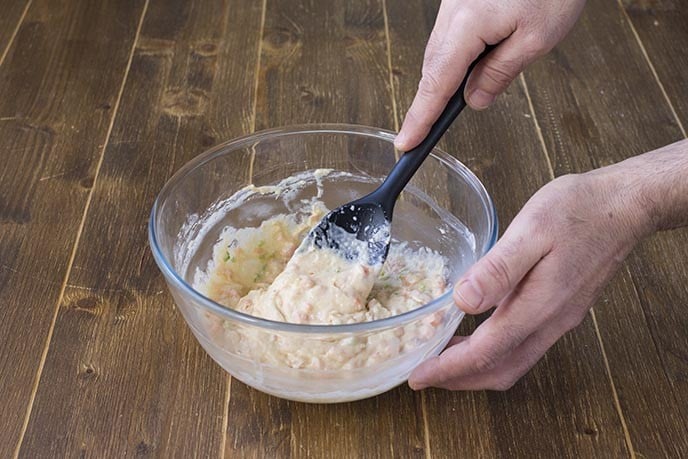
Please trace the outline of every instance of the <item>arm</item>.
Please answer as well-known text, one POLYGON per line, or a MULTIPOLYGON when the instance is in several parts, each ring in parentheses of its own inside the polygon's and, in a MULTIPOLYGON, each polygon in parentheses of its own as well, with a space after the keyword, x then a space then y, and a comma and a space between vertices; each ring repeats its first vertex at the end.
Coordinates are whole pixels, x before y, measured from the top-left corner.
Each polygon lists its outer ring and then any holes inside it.
POLYGON ((688 139, 613 165, 582 174, 559 177, 542 188, 527 203, 492 250, 467 271, 457 284, 454 297, 458 307, 470 314, 478 314, 497 306, 493 314, 468 337, 455 337, 443 353, 419 366, 410 377, 409 384, 415 389, 433 386, 451 389, 507 389, 526 373, 561 336, 579 324, 627 255, 641 239, 659 231, 688 225, 688 139))

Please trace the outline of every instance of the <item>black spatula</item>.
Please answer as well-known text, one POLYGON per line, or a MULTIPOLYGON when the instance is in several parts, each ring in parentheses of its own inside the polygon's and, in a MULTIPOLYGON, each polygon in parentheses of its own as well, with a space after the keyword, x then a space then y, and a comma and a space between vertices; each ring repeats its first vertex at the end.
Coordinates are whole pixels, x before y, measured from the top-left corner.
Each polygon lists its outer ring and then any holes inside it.
POLYGON ((464 91, 468 77, 475 66, 495 46, 487 46, 483 52, 469 67, 462 82, 425 138, 418 146, 402 155, 382 184, 370 194, 332 210, 312 229, 304 240, 299 250, 306 250, 311 246, 318 248, 332 248, 347 259, 364 263, 374 266, 383 264, 387 256, 391 239, 391 224, 395 202, 403 189, 452 123, 466 106, 464 91), (355 243, 361 241, 368 244, 355 243))

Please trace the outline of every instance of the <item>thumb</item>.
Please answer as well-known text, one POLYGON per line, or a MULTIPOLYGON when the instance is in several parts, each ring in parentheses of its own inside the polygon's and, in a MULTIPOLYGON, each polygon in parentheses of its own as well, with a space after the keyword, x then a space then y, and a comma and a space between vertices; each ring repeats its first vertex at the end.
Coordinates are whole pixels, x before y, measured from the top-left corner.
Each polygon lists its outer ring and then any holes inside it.
POLYGON ((523 278, 549 251, 549 243, 528 215, 519 214, 515 219, 495 246, 481 259, 472 266, 457 283, 454 293, 454 300, 460 309, 469 314, 478 314, 486 311, 497 304, 511 292, 523 278))
POLYGON ((497 96, 502 93, 517 76, 544 51, 536 41, 517 35, 512 35, 478 63, 469 78, 464 95, 469 106, 476 110, 481 110, 491 106, 497 96))

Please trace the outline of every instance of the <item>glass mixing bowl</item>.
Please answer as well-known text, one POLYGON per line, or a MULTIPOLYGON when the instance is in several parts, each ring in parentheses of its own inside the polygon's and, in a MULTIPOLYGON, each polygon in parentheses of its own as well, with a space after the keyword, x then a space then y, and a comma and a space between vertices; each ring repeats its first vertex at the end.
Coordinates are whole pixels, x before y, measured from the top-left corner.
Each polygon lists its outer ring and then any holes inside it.
POLYGON ((214 245, 225 227, 256 227, 269 216, 290 212, 291 205, 314 195, 318 187, 307 181, 297 191, 282 199, 268 195, 234 205, 232 197, 247 185, 271 185, 304 171, 326 168, 349 173, 327 175, 321 179, 322 199, 329 208, 339 206, 374 189, 396 161, 392 132, 367 127, 347 125, 309 125, 275 129, 252 134, 217 146, 188 163, 166 183, 154 204, 149 223, 149 239, 154 257, 165 278, 174 299, 195 337, 212 358, 234 377, 261 391, 290 400, 324 403, 349 401, 374 396, 405 382, 416 365, 440 352, 457 329, 464 314, 452 303, 451 288, 464 271, 494 245, 497 237, 497 218, 491 198, 475 175, 456 159, 436 148, 401 195, 395 210, 391 236, 398 241, 407 241, 411 247, 427 247, 440 253, 448 261, 446 293, 430 302, 407 313, 375 321, 342 325, 311 325, 276 322, 248 315, 216 303, 193 288, 195 275, 207 266, 214 245), (323 369, 303 368, 287 363, 269 349, 277 345, 282 353, 309 353, 323 359, 332 358, 333 352, 344 361, 362 352, 378 355, 373 359, 352 359, 338 368, 323 364, 323 369))

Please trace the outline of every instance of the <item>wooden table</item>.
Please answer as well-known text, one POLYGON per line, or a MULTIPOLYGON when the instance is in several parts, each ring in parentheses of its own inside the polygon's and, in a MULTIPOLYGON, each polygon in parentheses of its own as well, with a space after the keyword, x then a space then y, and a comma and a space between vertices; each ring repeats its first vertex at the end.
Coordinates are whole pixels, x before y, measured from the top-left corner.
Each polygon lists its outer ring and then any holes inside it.
MULTIPOLYGON (((347 122, 397 129, 416 87, 425 44, 439 3, 434 0, 265 1, 247 0, 0 0, 0 455, 28 457, 364 457, 551 457, 688 456, 688 231, 656 235, 635 250, 582 325, 562 339, 523 381, 507 392, 410 391, 406 386, 362 402, 328 406, 305 405, 269 397, 231 379, 199 347, 174 306, 147 245, 146 225, 153 198, 171 174, 209 146, 260 129, 298 123, 347 122)), ((688 124, 688 11, 680 0, 591 0, 578 24, 565 42, 526 71, 489 111, 465 113, 441 145, 476 171, 493 195, 504 227, 534 191, 557 175, 597 168, 685 137, 688 124)), ((476 322, 467 319, 461 331, 471 331, 476 322)))

